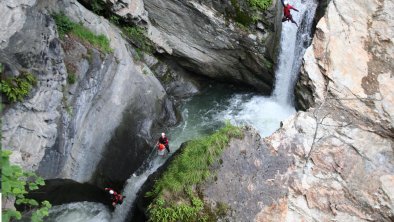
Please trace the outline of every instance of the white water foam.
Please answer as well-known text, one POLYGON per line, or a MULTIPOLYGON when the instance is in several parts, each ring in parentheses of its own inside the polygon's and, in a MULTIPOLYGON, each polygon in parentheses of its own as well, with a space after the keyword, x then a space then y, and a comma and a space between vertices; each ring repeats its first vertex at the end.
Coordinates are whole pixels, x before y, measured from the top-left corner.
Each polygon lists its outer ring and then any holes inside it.
POLYGON ((220 116, 225 119, 229 119, 232 124, 239 125, 250 125, 256 128, 259 132, 262 137, 265 137, 270 135, 280 127, 280 122, 295 113, 294 107, 290 106, 283 105, 269 97, 259 96, 254 96, 248 101, 244 101, 238 96, 234 96, 231 103, 234 104, 229 109, 221 113, 220 116))
POLYGON ((294 102, 294 86, 297 79, 301 64, 303 55, 311 40, 310 36, 312 24, 317 4, 315 0, 290 1, 290 3, 300 11, 298 12, 292 11, 293 18, 301 28, 290 22, 282 22, 282 31, 280 43, 280 51, 278 61, 278 65, 275 74, 275 85, 271 97, 257 96, 252 97, 249 101, 245 102, 241 100, 239 95, 233 97, 231 104, 233 104, 224 114, 233 124, 242 125, 252 125, 260 132, 261 136, 265 137, 270 135, 280 127, 280 122, 284 120, 295 113, 294 102))
POLYGON ((109 209, 101 203, 85 202, 79 202, 75 203, 65 204, 57 206, 53 206, 49 211, 49 217, 43 218, 47 222, 108 222, 111 217, 111 213, 109 209))

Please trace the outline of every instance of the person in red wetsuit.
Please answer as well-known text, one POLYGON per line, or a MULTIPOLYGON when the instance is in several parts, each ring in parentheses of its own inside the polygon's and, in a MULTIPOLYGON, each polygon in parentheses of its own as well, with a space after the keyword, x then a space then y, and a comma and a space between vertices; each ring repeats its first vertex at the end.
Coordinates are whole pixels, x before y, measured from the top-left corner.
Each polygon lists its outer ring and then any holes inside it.
POLYGON ((282 22, 289 21, 290 21, 295 24, 296 24, 297 28, 298 26, 298 25, 294 20, 291 15, 290 10, 294 10, 298 12, 298 10, 292 6, 286 1, 281 0, 282 4, 284 8, 283 10, 284 12, 284 17, 282 18, 282 22))
POLYGON ((168 152, 169 154, 170 152, 168 138, 166 136, 164 132, 161 134, 161 136, 158 141, 158 144, 163 144, 168 152))
POLYGON ((112 202, 112 206, 115 207, 117 203, 118 204, 122 204, 125 197, 115 191, 111 188, 105 188, 106 192, 107 190, 110 196, 110 198, 112 202))

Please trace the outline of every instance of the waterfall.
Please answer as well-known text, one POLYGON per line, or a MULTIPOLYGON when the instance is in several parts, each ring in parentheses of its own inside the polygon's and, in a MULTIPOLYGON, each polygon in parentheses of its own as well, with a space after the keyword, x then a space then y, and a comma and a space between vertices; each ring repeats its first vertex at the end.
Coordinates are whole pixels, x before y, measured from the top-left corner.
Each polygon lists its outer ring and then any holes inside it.
MULTIPOLYGON (((279 126, 280 122, 295 112, 293 104, 293 92, 296 79, 300 69, 302 58, 306 49, 310 44, 310 36, 314 15, 317 5, 316 0, 298 0, 290 3, 300 11, 298 12, 293 11, 292 15, 296 22, 300 24, 298 29, 295 24, 288 22, 283 23, 280 47, 280 55, 278 59, 279 62, 276 71, 276 76, 275 87, 271 97, 242 95, 236 95, 228 101, 229 108, 219 112, 215 115, 214 119, 222 121, 229 119, 236 124, 247 124, 252 125, 257 128, 262 136, 267 136, 274 132, 279 126), (250 100, 245 103, 245 99, 250 100)), ((124 221, 127 215, 128 211, 132 205, 139 188, 148 177, 151 174, 163 163, 162 157, 157 157, 151 161, 149 167, 140 175, 136 177, 131 177, 127 182, 124 192, 127 197, 125 203, 117 207, 113 215, 112 222, 120 222, 124 221)), ((202 113, 201 120, 205 117, 202 113)), ((187 120, 185 120, 185 128, 187 124, 187 120)))
POLYGON ((275 86, 271 97, 280 104, 285 106, 287 105, 294 106, 294 88, 301 65, 302 59, 306 49, 310 45, 311 39, 311 31, 317 5, 316 0, 294 0, 289 3, 294 6, 299 12, 292 10, 293 19, 299 24, 299 28, 294 24, 290 22, 284 22, 282 26, 282 31, 280 43, 280 51, 278 61, 278 65, 275 74, 276 79, 275 82, 275 86))
MULTIPOLYGON (((262 137, 268 136, 278 129, 281 121, 295 113, 293 92, 296 79, 299 72, 303 55, 306 49, 310 44, 310 36, 314 15, 317 5, 317 0, 291 0, 290 2, 299 12, 292 11, 293 18, 299 24, 299 28, 289 22, 284 22, 282 26, 282 33, 280 43, 280 53, 276 70, 276 75, 275 86, 271 97, 262 96, 251 93, 235 93, 223 95, 217 94, 221 89, 215 88, 204 96, 196 96, 186 103, 194 103, 183 110, 183 122, 169 133, 171 151, 173 152, 178 149, 181 143, 199 136, 208 134, 216 129, 226 120, 230 120, 233 124, 240 125, 248 124, 253 126, 258 129, 262 137)), ((122 194, 126 196, 122 205, 118 205, 112 215, 111 222, 122 222, 126 220, 137 196, 137 193, 148 177, 158 169, 164 163, 167 158, 163 158, 156 155, 154 147, 151 154, 137 172, 128 179, 122 194)), ((105 214, 98 218, 94 218, 94 221, 109 221, 108 216, 105 214)), ((224 88, 230 91, 234 91, 227 86, 224 88)), ((91 215, 89 210, 85 210, 87 215, 91 215)), ((90 208, 97 209, 96 205, 90 208)), ((70 209, 65 206, 64 209, 70 209)), ((78 215, 82 213, 78 211, 78 215)))

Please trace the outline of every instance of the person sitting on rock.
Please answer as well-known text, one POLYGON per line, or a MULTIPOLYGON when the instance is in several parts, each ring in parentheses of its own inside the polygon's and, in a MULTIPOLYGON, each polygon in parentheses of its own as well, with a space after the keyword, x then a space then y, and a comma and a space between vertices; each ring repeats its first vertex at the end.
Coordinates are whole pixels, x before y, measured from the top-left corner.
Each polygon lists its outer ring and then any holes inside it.
POLYGON ((169 144, 168 138, 166 136, 164 132, 161 134, 161 136, 158 141, 158 144, 163 144, 168 152, 169 153, 170 153, 169 144))
POLYGON ((112 202, 112 206, 115 207, 117 203, 118 204, 122 204, 123 202, 123 198, 124 200, 125 196, 123 196, 115 191, 111 188, 105 188, 106 192, 107 190, 110 196, 110 198, 112 202))
POLYGON ((298 24, 294 21, 290 12, 291 9, 297 11, 298 13, 298 10, 292 6, 286 1, 281 0, 282 4, 284 8, 283 10, 284 12, 284 17, 282 18, 282 22, 289 21, 290 21, 295 24, 298 28, 298 24))

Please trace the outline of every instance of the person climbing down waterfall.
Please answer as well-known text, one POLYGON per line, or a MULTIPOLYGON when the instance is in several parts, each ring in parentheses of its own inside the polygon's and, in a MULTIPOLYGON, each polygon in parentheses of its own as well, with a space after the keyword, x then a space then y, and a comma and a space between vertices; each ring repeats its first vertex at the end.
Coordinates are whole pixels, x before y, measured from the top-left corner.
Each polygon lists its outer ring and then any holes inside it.
POLYGON ((282 4, 284 8, 283 10, 284 12, 284 17, 282 18, 282 22, 289 21, 290 21, 295 24, 296 24, 297 28, 298 26, 298 25, 294 20, 292 17, 291 13, 290 12, 291 9, 297 11, 298 13, 298 10, 289 4, 287 1, 281 0, 282 4))
POLYGON ((124 200, 125 196, 123 196, 115 191, 111 188, 105 188, 105 191, 108 191, 109 197, 110 195, 110 199, 112 202, 112 206, 115 207, 117 203, 118 204, 122 204, 123 202, 123 198, 124 200))
POLYGON ((168 138, 166 136, 164 132, 161 134, 161 136, 158 141, 158 144, 163 144, 168 152, 169 153, 170 153, 169 144, 168 138))

